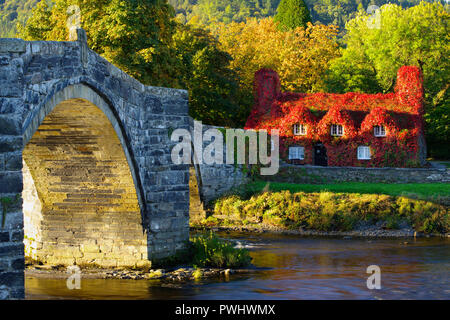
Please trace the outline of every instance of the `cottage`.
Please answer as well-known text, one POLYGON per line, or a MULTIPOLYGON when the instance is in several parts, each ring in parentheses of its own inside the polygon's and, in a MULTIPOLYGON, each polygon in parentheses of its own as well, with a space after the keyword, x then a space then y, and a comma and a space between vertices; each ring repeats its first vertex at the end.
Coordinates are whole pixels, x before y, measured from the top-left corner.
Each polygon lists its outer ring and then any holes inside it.
POLYGON ((246 129, 280 129, 280 157, 289 163, 328 166, 398 167, 418 167, 425 164, 426 146, 424 137, 423 102, 423 80, 420 68, 413 66, 403 66, 398 71, 395 93, 381 94, 347 93, 343 94, 319 93, 310 94, 282 92, 278 75, 274 70, 262 69, 255 73, 255 104, 246 124, 246 129))

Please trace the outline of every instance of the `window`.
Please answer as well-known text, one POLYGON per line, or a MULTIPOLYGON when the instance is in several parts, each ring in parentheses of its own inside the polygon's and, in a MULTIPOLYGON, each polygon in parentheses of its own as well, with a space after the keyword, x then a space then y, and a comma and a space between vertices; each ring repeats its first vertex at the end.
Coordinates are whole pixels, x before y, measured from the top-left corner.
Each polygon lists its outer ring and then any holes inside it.
POLYGON ((377 137, 385 137, 386 135, 385 127, 381 125, 376 125, 378 126, 374 126, 374 136, 377 137))
POLYGON ((371 159, 371 155, 370 148, 367 146, 359 146, 357 150, 357 154, 358 160, 369 160, 371 159))
POLYGON ((289 160, 304 160, 304 147, 290 147, 289 150, 289 160))
POLYGON ((334 136, 342 136, 344 131, 342 125, 338 125, 335 124, 331 125, 331 135, 334 136))
POLYGON ((294 124, 293 129, 293 131, 294 135, 306 135, 306 126, 302 124, 294 124))

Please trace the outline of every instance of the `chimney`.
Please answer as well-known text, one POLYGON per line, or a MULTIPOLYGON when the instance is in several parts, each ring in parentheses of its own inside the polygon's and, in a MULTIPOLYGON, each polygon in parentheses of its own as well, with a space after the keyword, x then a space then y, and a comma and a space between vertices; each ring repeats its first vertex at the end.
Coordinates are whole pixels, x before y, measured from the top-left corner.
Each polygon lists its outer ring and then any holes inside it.
POLYGON ((280 95, 281 91, 280 81, 278 74, 274 71, 270 69, 261 69, 255 73, 254 83, 255 106, 258 110, 258 113, 262 114, 266 114, 270 111, 270 107, 273 101, 280 95))

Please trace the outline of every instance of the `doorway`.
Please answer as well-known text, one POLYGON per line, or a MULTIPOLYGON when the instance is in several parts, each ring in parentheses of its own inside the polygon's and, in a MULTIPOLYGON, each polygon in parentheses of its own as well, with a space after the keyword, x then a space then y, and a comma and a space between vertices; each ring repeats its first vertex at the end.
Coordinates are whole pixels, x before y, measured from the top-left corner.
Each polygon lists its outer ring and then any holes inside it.
POLYGON ((321 166, 327 166, 328 164, 328 160, 326 147, 321 143, 319 143, 314 146, 314 165, 321 166))

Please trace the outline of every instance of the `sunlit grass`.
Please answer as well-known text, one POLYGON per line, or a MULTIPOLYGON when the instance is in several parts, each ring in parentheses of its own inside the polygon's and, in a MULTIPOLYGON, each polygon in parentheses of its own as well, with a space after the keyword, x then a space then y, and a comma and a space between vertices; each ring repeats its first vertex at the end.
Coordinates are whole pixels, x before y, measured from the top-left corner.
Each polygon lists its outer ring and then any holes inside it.
POLYGON ((449 231, 450 221, 448 206, 430 201, 412 199, 402 196, 395 196, 383 194, 370 194, 351 192, 332 192, 328 191, 312 192, 292 192, 288 190, 262 192, 245 199, 238 195, 226 196, 216 201, 214 207, 214 215, 207 219, 216 218, 216 224, 222 225, 222 220, 230 220, 236 225, 242 225, 242 220, 247 220, 257 226, 262 223, 288 229, 294 229, 301 228, 324 231, 348 231, 352 230, 362 223, 373 225, 380 223, 387 229, 397 229, 406 223, 417 231, 427 233, 445 233, 449 231))
POLYGON ((270 191, 275 192, 287 190, 291 192, 304 192, 309 193, 327 191, 341 193, 377 194, 382 194, 394 196, 404 196, 412 199, 435 200, 450 199, 450 184, 440 183, 421 183, 399 184, 372 183, 350 182, 331 184, 320 184, 316 185, 310 184, 298 184, 271 182, 258 181, 249 184, 243 187, 243 192, 248 196, 259 193, 263 191, 270 191))

